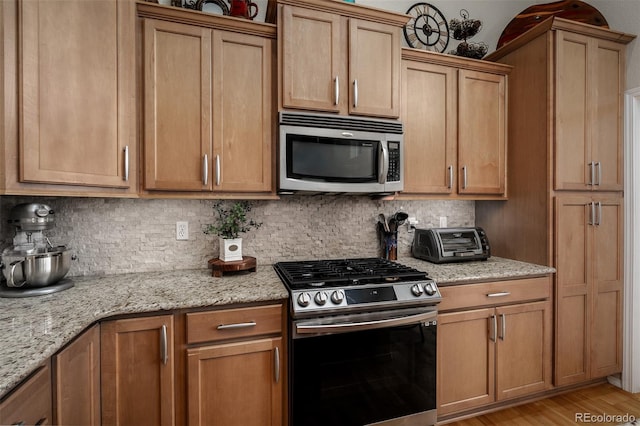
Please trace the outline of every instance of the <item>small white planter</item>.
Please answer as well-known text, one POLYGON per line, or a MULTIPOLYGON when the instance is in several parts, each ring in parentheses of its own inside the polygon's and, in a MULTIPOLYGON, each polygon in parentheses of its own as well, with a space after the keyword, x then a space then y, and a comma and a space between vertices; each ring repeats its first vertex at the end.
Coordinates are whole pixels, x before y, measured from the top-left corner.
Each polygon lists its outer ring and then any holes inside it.
POLYGON ((220 237, 219 240, 220 253, 219 257, 222 261, 226 262, 243 260, 242 251, 242 238, 227 239, 220 237))

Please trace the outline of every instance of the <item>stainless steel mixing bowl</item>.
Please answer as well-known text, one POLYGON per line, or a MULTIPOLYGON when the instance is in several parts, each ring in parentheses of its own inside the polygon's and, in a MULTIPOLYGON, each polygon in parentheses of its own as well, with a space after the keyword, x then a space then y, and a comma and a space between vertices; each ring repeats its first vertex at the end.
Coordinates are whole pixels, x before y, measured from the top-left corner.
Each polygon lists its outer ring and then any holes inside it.
POLYGON ((3 253, 2 258, 3 268, 3 272, 8 287, 44 287, 55 283, 62 279, 68 272, 72 258, 71 250, 62 245, 56 247, 52 247, 40 252, 26 254, 12 253, 3 253))

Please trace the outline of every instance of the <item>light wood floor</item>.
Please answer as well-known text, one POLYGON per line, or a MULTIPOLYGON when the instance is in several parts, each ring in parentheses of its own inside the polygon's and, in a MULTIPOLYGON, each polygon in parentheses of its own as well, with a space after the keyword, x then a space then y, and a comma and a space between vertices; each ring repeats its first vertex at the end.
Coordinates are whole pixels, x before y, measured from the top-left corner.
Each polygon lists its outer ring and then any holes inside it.
POLYGON ((620 416, 627 414, 639 419, 636 424, 640 425, 640 393, 634 394, 629 393, 607 383, 555 396, 549 398, 456 422, 448 423, 447 426, 488 426, 492 425, 535 426, 545 425, 556 426, 581 424, 618 425, 626 423, 621 417, 617 418, 611 417, 607 419, 596 418, 603 415, 620 416), (590 421, 586 421, 588 416, 592 416, 590 421), (581 413, 583 421, 579 421, 581 413))

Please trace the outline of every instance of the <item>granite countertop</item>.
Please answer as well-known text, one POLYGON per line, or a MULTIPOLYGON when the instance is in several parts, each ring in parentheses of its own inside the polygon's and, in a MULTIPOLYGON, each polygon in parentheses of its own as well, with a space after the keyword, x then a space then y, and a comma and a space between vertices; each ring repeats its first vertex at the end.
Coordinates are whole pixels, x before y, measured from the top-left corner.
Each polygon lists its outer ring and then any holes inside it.
POLYGON ((281 300, 288 297, 287 290, 273 270, 272 265, 258 266, 256 273, 227 275, 221 278, 212 278, 210 270, 186 270, 148 273, 112 275, 96 277, 71 277, 75 287, 50 295, 21 298, 0 298, 0 397, 35 370, 42 363, 90 325, 99 320, 117 315, 164 311, 179 309, 281 300))
MULTIPOLYGON (((147 273, 110 275, 97 277, 72 277, 74 287, 51 295, 23 298, 0 298, 0 398, 4 395, 82 331, 97 321, 118 315, 167 311, 180 309, 282 300, 288 297, 287 290, 276 274, 271 265, 258 265, 256 272, 247 274, 229 274, 221 278, 213 278, 209 270, 187 270, 147 273)), ((441 286, 481 281, 489 281, 549 274, 556 271, 552 268, 495 257, 482 261, 438 265, 409 257, 398 259, 398 262, 426 272, 441 286)))

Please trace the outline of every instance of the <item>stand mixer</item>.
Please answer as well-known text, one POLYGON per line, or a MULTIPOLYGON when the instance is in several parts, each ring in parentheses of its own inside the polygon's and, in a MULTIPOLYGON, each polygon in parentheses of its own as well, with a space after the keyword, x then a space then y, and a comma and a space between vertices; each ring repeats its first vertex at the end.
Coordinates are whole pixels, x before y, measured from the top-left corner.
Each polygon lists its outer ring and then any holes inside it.
POLYGON ((55 213, 48 205, 37 203, 25 203, 14 206, 10 213, 8 223, 15 227, 15 234, 12 245, 2 252, 2 268, 3 276, 6 281, 0 288, 0 297, 22 297, 48 294, 70 288, 74 283, 70 280, 63 280, 64 276, 68 273, 72 257, 70 249, 63 245, 54 246, 43 232, 55 228, 55 213))

